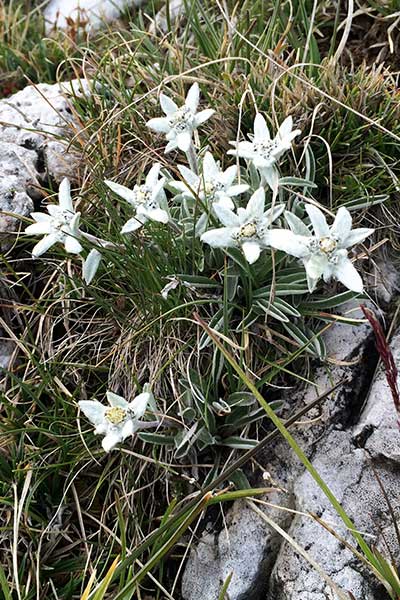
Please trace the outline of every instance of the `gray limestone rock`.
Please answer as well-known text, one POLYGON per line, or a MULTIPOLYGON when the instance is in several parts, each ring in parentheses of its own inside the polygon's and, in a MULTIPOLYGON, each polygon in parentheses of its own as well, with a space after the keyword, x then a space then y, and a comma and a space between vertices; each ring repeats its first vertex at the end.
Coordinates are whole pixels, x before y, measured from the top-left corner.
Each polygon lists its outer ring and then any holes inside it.
MULTIPOLYGON (((99 29, 103 27, 108 23, 119 18, 122 12, 132 6, 137 7, 145 4, 145 0, 50 0, 44 10, 44 15, 46 23, 46 31, 49 35, 55 29, 74 30, 78 27, 86 31, 99 29)), ((155 17, 149 29, 154 33, 158 28, 165 33, 168 29, 168 20, 174 22, 184 11, 184 4, 183 0, 170 0, 168 4, 169 16, 169 20, 166 14, 167 4, 161 8, 155 17)))
MULTIPOLYGON (((379 484, 377 475, 394 508, 400 506, 400 433, 392 398, 382 367, 375 377, 359 421, 353 428, 343 431, 332 428, 320 442, 313 457, 313 464, 333 492, 355 524, 358 531, 365 532, 368 543, 375 545, 385 554, 390 547, 398 557, 398 544, 390 512, 379 484)), ((377 583, 348 550, 332 535, 311 518, 299 515, 292 523, 289 533, 321 566, 328 575, 346 591, 350 591, 357 600, 382 600, 386 597, 377 583)), ((327 586, 313 569, 285 543, 282 547, 271 575, 268 600, 304 600, 309 593, 314 600, 324 600, 330 597, 327 586)), ((354 543, 352 536, 343 526, 340 519, 323 493, 308 473, 303 473, 295 482, 293 488, 296 499, 296 508, 300 511, 312 511, 329 524, 336 532, 350 543, 354 543)), ((395 360, 400 361, 400 331, 394 338, 392 344, 395 360)))
POLYGON ((66 176, 75 179, 81 158, 68 147, 68 130, 74 123, 74 118, 67 93, 87 93, 89 88, 87 82, 76 80, 68 83, 51 85, 43 84, 28 86, 9 98, 0 100, 0 231, 2 235, 18 229, 18 219, 11 214, 26 216, 34 209, 33 200, 41 198, 41 185, 49 178, 57 182, 66 176))
MULTIPOLYGON (((309 402, 317 395, 345 376, 350 378, 349 383, 331 397, 321 411, 307 416, 293 433, 320 474, 342 504, 359 530, 366 533, 368 542, 385 552, 388 545, 398 557, 395 534, 389 511, 375 475, 377 473, 394 506, 400 506, 400 435, 392 398, 382 369, 376 370, 377 357, 369 326, 362 324, 356 328, 340 325, 333 326, 326 339, 332 366, 317 369, 315 373, 316 387, 310 386, 299 392, 289 392, 287 402, 293 411, 309 402)), ((229 600, 321 600, 334 599, 335 595, 318 573, 285 542, 242 502, 237 502, 228 514, 226 528, 219 533, 206 532, 192 550, 185 571, 182 590, 185 600, 216 600, 226 578, 232 570, 233 574, 228 591, 229 600)), ((286 444, 280 440, 257 459, 279 485, 289 490, 289 494, 278 494, 272 503, 287 506, 288 498, 292 495, 297 513, 292 520, 281 510, 262 509, 289 533, 342 589, 351 592, 356 600, 385 600, 385 593, 350 551, 314 519, 301 513, 314 512, 348 542, 354 541, 323 493, 286 444)), ((400 361, 400 331, 392 341, 396 361, 400 361)), ((343 309, 353 311, 354 307, 348 306, 343 309)))

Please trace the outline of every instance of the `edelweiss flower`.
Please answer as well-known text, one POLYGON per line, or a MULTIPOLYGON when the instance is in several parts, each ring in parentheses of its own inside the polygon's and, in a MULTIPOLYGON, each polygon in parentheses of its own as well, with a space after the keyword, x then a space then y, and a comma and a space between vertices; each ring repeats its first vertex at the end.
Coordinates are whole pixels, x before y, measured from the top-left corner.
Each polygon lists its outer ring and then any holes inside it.
POLYGON ((172 187, 187 197, 194 198, 198 196, 203 203, 211 207, 217 204, 229 209, 234 209, 234 204, 232 198, 248 190, 249 186, 245 184, 232 185, 237 175, 237 169, 236 165, 229 167, 224 171, 219 168, 215 160, 210 152, 206 152, 202 163, 203 171, 201 177, 183 165, 178 165, 178 168, 185 182, 177 181, 171 182, 172 187))
POLYGON ((49 214, 38 212, 30 213, 36 222, 25 229, 25 233, 30 234, 44 234, 44 236, 34 247, 32 251, 33 257, 38 257, 43 254, 55 244, 60 243, 64 244, 65 250, 70 253, 74 254, 78 254, 82 251, 82 247, 78 239, 81 234, 79 230, 79 225, 80 213, 76 213, 73 207, 71 197, 69 180, 65 178, 62 181, 59 188, 59 205, 54 205, 50 204, 45 207, 49 214))
POLYGON ((227 154, 236 155, 251 161, 266 181, 270 182, 274 170, 274 166, 283 153, 292 147, 291 145, 294 138, 302 132, 299 129, 293 130, 293 121, 291 116, 287 117, 281 125, 275 138, 271 139, 270 133, 264 117, 259 113, 257 113, 254 122, 254 135, 248 136, 252 141, 230 142, 230 144, 235 146, 235 150, 229 150, 227 154))
POLYGON ((161 165, 157 162, 150 170, 146 177, 144 184, 134 186, 133 190, 109 180, 105 180, 106 185, 115 193, 126 200, 136 211, 135 217, 128 220, 121 230, 122 233, 129 233, 138 229, 149 220, 165 223, 170 219, 167 210, 167 202, 164 190, 165 178, 159 179, 161 165))
POLYGON ((194 83, 189 90, 186 98, 185 103, 182 107, 178 107, 176 103, 167 96, 161 93, 160 98, 161 107, 167 117, 153 118, 147 122, 147 126, 151 129, 157 132, 166 134, 166 138, 169 142, 165 149, 165 153, 178 148, 184 152, 188 151, 192 143, 192 132, 213 115, 215 111, 211 109, 207 109, 197 113, 199 101, 199 87, 197 83, 194 83))
POLYGON ((152 394, 149 390, 149 384, 144 385, 144 392, 135 397, 133 401, 129 403, 122 397, 111 392, 107 392, 106 396, 110 406, 105 406, 96 400, 92 401, 79 401, 78 403, 80 408, 85 415, 95 426, 95 434, 104 434, 105 436, 102 441, 103 448, 107 453, 111 450, 118 444, 146 425, 146 423, 139 420, 144 415, 149 403, 154 403, 154 398, 152 394))
POLYGON ((272 222, 280 216, 284 209, 283 205, 277 206, 272 209, 265 210, 265 194, 264 190, 261 186, 251 197, 246 208, 238 208, 237 214, 226 208, 218 204, 214 206, 215 213, 221 222, 225 227, 207 231, 201 236, 201 240, 213 247, 241 247, 247 261, 252 264, 259 258, 261 250, 269 246, 269 227, 272 222))
POLYGON ((348 257, 347 248, 361 242, 367 237, 373 233, 374 229, 360 228, 351 230, 352 220, 349 211, 344 207, 340 207, 337 213, 333 224, 330 228, 322 211, 312 205, 306 205, 306 210, 311 222, 314 232, 313 236, 304 223, 297 217, 289 212, 285 215, 291 230, 272 230, 269 235, 270 245, 289 254, 302 259, 307 273, 308 285, 310 292, 314 291, 318 281, 322 276, 326 283, 333 277, 337 279, 350 290, 360 293, 363 291, 363 281, 348 257))

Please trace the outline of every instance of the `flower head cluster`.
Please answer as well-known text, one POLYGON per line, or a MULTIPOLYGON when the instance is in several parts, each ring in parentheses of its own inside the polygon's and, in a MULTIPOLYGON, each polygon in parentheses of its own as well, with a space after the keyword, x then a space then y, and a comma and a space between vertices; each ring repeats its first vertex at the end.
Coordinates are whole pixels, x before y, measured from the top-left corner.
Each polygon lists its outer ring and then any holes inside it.
POLYGON ((40 212, 33 212, 32 216, 36 223, 28 226, 25 230, 25 234, 43 234, 44 236, 34 247, 32 251, 33 257, 39 257, 57 243, 63 244, 67 253, 78 254, 82 251, 82 247, 78 239, 81 235, 79 228, 80 213, 76 213, 73 206, 71 197, 69 180, 65 178, 62 181, 59 188, 59 205, 50 204, 46 207, 48 214, 40 212))
POLYGON ((149 405, 154 405, 154 398, 149 389, 148 383, 144 387, 145 391, 137 396, 130 403, 122 397, 111 392, 105 393, 110 406, 106 406, 96 400, 90 401, 83 400, 78 402, 80 408, 87 418, 92 422, 95 427, 95 434, 105 435, 102 441, 103 448, 107 453, 116 446, 142 428, 145 423, 140 420, 144 415, 149 405))
POLYGON ((233 165, 229 167, 224 171, 221 170, 210 152, 206 152, 202 164, 203 169, 201 177, 183 165, 178 165, 179 171, 184 181, 174 181, 169 184, 176 191, 182 193, 184 196, 195 199, 197 196, 207 208, 211 208, 217 204, 226 208, 231 209, 235 208, 232 198, 246 192, 250 187, 246 184, 238 184, 234 185, 234 181, 237 177, 237 167, 233 165))
POLYGON ((140 228, 149 220, 163 223, 167 223, 169 219, 167 208, 167 202, 164 190, 165 178, 159 177, 161 165, 157 162, 151 168, 145 179, 145 184, 136 184, 132 190, 122 185, 109 180, 104 180, 108 187, 116 194, 124 199, 134 208, 135 216, 128 220, 123 227, 121 233, 130 233, 140 228))
POLYGON ((301 133, 300 129, 293 130, 293 121, 291 116, 287 117, 282 123, 275 138, 271 138, 268 126, 263 116, 257 112, 254 122, 254 134, 249 137, 251 141, 229 142, 236 148, 227 152, 228 153, 251 161, 267 183, 271 182, 276 163, 285 151, 289 150, 295 137, 301 133))
MULTIPOLYGON (((195 234, 205 243, 214 248, 239 248, 250 265, 258 260, 262 251, 269 247, 281 250, 300 259, 306 268, 309 290, 313 291, 321 277, 327 282, 334 277, 351 290, 361 292, 363 288, 362 281, 348 256, 348 248, 364 240, 373 230, 364 228, 352 230, 351 215, 345 207, 340 208, 330 228, 322 212, 310 203, 305 206, 313 230, 292 213, 286 211, 285 217, 290 229, 279 229, 270 227, 284 212, 284 204, 273 201, 266 211, 264 184, 269 184, 274 190, 273 199, 278 191, 279 179, 277 168, 278 161, 291 146, 300 129, 293 129, 293 119, 289 116, 282 122, 275 137, 271 137, 265 118, 258 112, 254 118, 254 131, 247 141, 231 142, 234 148, 228 152, 253 164, 261 176, 261 186, 251 195, 246 207, 240 206, 239 196, 249 191, 249 182, 237 183, 239 176, 237 164, 222 170, 210 152, 206 151, 200 165, 196 157, 192 137, 195 130, 214 113, 209 109, 198 112, 200 88, 195 82, 188 91, 184 105, 179 107, 173 100, 164 94, 160 94, 160 105, 166 116, 152 119, 147 124, 149 128, 166 135, 168 141, 166 152, 178 148, 186 152, 190 166, 178 165, 182 181, 173 180, 167 175, 161 176, 161 163, 155 163, 146 175, 144 183, 138 182, 132 189, 108 179, 105 184, 116 194, 128 202, 135 212, 122 228, 122 233, 133 233, 151 220, 164 225, 171 223, 175 230, 185 232, 194 225, 195 234), (171 200, 173 210, 170 215, 165 189, 176 194, 171 200), (221 227, 215 227, 217 219, 221 227)), ((80 241, 84 236, 95 245, 84 262, 83 273, 86 283, 93 279, 101 260, 100 248, 109 244, 79 230, 79 213, 75 212, 72 203, 69 184, 66 179, 60 184, 59 205, 47 206, 48 213, 31 213, 36 222, 25 229, 28 234, 44 234, 43 238, 33 249, 33 256, 39 256, 57 242, 63 243, 67 252, 78 254, 83 250, 80 241)), ((174 287, 170 283, 165 294, 174 287)))
POLYGON ((147 126, 154 131, 165 134, 168 143, 165 149, 165 154, 177 148, 187 153, 192 143, 192 137, 193 131, 212 116, 215 111, 211 109, 207 109, 197 112, 199 103, 199 87, 197 82, 192 85, 187 94, 184 105, 180 107, 171 99, 163 93, 160 94, 160 101, 161 107, 166 116, 151 119, 147 122, 147 126))
POLYGON ((213 247, 219 248, 228 247, 234 247, 241 248, 247 261, 251 264, 255 262, 259 257, 262 250, 270 245, 269 238, 270 224, 281 215, 284 209, 284 204, 265 210, 265 190, 261 187, 254 192, 245 208, 238 208, 236 213, 226 207, 219 205, 215 205, 214 209, 217 216, 224 227, 210 230, 206 232, 201 236, 201 240, 213 247))
POLYGON ((272 230, 269 234, 270 245, 275 248, 301 259, 305 267, 307 275, 309 290, 313 292, 321 276, 326 283, 332 278, 337 279, 350 290, 361 293, 363 289, 363 281, 348 256, 348 248, 361 242, 373 233, 374 229, 362 228, 352 229, 352 220, 349 211, 344 207, 339 208, 332 226, 330 228, 322 211, 309 203, 306 210, 313 228, 313 235, 303 222, 292 213, 286 212, 286 218, 291 230, 272 230))

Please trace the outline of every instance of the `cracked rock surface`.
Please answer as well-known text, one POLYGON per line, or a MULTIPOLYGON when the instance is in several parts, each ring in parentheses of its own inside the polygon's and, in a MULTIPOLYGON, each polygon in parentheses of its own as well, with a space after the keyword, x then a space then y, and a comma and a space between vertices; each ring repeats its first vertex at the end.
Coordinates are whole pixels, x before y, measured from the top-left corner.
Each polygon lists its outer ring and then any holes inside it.
MULTIPOLYGON (((382 368, 376 369, 378 359, 369 325, 356 326, 334 325, 328 332, 325 340, 330 354, 330 365, 316 369, 314 375, 316 385, 288 394, 287 408, 292 412, 303 406, 344 377, 349 377, 349 382, 333 394, 320 409, 308 414, 292 432, 314 466, 342 504, 359 531, 366 533, 368 542, 387 554, 387 546, 398 556, 394 527, 375 473, 377 473, 394 507, 400 506, 400 435, 392 398, 382 368)), ((204 533, 191 552, 184 575, 182 592, 185 600, 216 600, 228 573, 234 572, 228 590, 229 600, 333 600, 336 596, 314 568, 245 504, 237 501, 228 514, 226 527, 219 533, 204 533)), ((321 490, 284 442, 279 441, 257 458, 280 489, 263 498, 272 504, 296 509, 294 513, 261 505, 264 512, 286 531, 312 557, 343 591, 350 591, 356 600, 386 600, 385 591, 363 569, 361 564, 343 544, 306 513, 310 510, 350 543, 353 539, 321 490)), ((400 331, 393 337, 392 347, 396 363, 400 363, 400 331)), ((343 307, 357 317, 352 306, 343 307)))
POLYGON ((52 85, 42 84, 27 87, 8 98, 0 100, 0 235, 15 230, 18 226, 17 220, 10 213, 26 216, 34 209, 34 201, 41 197, 41 185, 50 179, 59 182, 65 176, 75 179, 80 160, 79 156, 70 149, 66 140, 66 133, 74 123, 72 111, 67 94, 88 92, 88 84, 84 81, 75 80, 69 83, 52 85))

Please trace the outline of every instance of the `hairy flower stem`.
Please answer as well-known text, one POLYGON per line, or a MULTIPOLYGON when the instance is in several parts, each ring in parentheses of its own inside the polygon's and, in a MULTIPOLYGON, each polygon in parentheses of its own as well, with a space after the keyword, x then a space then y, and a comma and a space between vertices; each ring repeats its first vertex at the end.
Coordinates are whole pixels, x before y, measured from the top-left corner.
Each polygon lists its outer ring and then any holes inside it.
POLYGON ((198 161, 196 151, 194 146, 192 142, 187 152, 186 153, 187 159, 191 170, 192 170, 197 176, 199 171, 198 168, 198 161))
POLYGON ((86 237, 85 238, 96 246, 103 248, 122 248, 122 246, 113 243, 97 237, 95 236, 85 232, 81 232, 82 237, 86 237))

